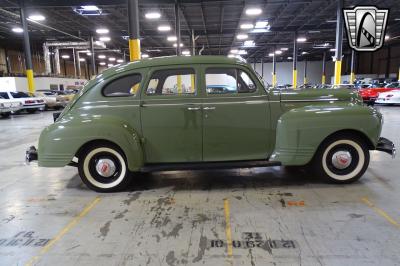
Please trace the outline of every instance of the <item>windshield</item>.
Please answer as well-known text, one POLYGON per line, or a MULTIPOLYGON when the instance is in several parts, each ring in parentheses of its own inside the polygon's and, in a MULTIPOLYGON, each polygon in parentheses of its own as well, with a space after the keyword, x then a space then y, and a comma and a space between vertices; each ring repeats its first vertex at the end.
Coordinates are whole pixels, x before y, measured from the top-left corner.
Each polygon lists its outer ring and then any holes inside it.
POLYGON ((385 86, 387 88, 395 88, 399 87, 399 83, 392 83, 385 86))
POLYGON ((0 97, 1 97, 5 99, 9 99, 9 97, 7 93, 5 92, 0 92, 0 97))
POLYGON ((30 97, 29 95, 23 92, 10 92, 13 98, 26 98, 30 97))

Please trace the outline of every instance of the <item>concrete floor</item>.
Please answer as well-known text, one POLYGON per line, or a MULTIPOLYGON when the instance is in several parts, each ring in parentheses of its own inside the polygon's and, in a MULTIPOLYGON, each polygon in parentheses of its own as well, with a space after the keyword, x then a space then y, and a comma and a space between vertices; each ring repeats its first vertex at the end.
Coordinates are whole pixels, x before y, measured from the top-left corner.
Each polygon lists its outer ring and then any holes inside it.
MULTIPOLYGON (((288 173, 279 167, 220 171, 200 171, 164 172, 138 177, 129 191, 111 194, 98 194, 87 189, 79 179, 76 168, 45 169, 33 164, 28 166, 24 164, 24 152, 27 147, 36 143, 41 129, 52 121, 51 111, 30 115, 18 115, 8 119, 0 119, 0 265, 214 265, 400 265, 400 199, 399 158, 392 160, 387 154, 371 152, 371 164, 366 174, 359 182, 349 185, 330 185, 319 182, 306 173, 288 173), (226 248, 227 239, 233 239, 233 248, 226 248)), ((385 119, 383 135, 400 145, 400 107, 380 107, 385 119)))

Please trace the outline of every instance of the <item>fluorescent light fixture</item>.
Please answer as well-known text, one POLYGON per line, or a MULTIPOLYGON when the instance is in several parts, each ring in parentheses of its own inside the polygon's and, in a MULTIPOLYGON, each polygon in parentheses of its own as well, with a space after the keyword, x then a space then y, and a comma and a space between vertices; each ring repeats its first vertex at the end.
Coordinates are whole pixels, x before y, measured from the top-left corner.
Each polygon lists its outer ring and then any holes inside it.
POLYGON ((115 57, 111 57, 107 59, 110 61, 116 61, 116 58, 115 57))
POLYGON ((105 34, 109 33, 109 30, 105 28, 98 28, 100 29, 96 29, 96 32, 99 34, 105 34))
POLYGON ((233 54, 228 54, 229 59, 230 58, 234 58, 236 56, 233 54))
POLYGON ((277 50, 276 49, 275 54, 279 55, 283 53, 281 50, 277 50))
POLYGON ((397 21, 400 21, 400 18, 396 18, 393 20, 397 21))
POLYGON ((93 5, 88 5, 86 6, 81 6, 81 10, 82 9, 86 11, 98 11, 99 9, 97 6, 93 5))
POLYGON ((287 57, 288 60, 292 60, 294 58, 292 57, 287 57))
POLYGON ((281 51, 288 51, 289 48, 285 47, 280 48, 281 51))
POLYGON ((111 63, 110 63, 106 66, 111 67, 115 65, 111 63))
POLYGON ((304 51, 300 54, 304 55, 309 54, 308 52, 304 51))
POLYGON ((71 57, 68 55, 62 55, 61 57, 64 59, 69 59, 71 57))
POLYGON ((326 23, 335 23, 338 21, 336 20, 326 20, 326 23))
POLYGON ((118 59, 117 62, 119 63, 123 63, 125 61, 121 59, 118 59))
POLYGON ((177 41, 177 37, 175 36, 169 36, 167 37, 167 41, 173 42, 171 41, 177 41))
POLYGON ((105 37, 101 37, 98 39, 102 42, 107 42, 111 40, 111 38, 109 37, 103 36, 105 37))
POLYGON ((98 63, 103 66, 106 65, 106 64, 107 63, 103 62, 98 63))
POLYGON ((249 23, 243 23, 245 24, 241 24, 240 27, 242 29, 251 29, 255 26, 253 24, 249 23))
POLYGON ((257 21, 255 25, 255 28, 258 29, 262 29, 267 27, 268 25, 268 21, 257 21))
POLYGON ((89 56, 91 56, 93 54, 90 52, 85 53, 89 56))
POLYGON ((231 49, 230 52, 232 54, 236 54, 240 51, 237 49, 231 49))
POLYGON ((247 51, 245 50, 239 50, 238 53, 238 55, 246 55, 247 53, 247 51))
POLYGON ((260 15, 262 12, 263 11, 259 8, 250 8, 246 9, 245 13, 248 15, 260 15))
POLYGON ((79 61, 81 62, 85 62, 87 60, 84 58, 80 58, 79 61))
POLYGON ((35 15, 30 15, 29 18, 30 20, 37 21, 44 21, 45 19, 46 18, 42 15, 38 14, 33 14, 35 15))
POLYGON ((273 57, 274 55, 274 53, 269 53, 268 55, 269 57, 273 57))
POLYGON ((246 34, 238 34, 237 37, 237 39, 242 40, 249 38, 248 37, 248 35, 246 34))
POLYGON ((98 58, 101 59, 105 59, 107 57, 104 55, 99 55, 98 58))
POLYGON ((391 39, 390 38, 389 34, 388 36, 387 34, 384 39, 387 40, 391 39))
POLYGON ((185 50, 181 52, 183 53, 181 54, 186 55, 190 55, 190 51, 189 50, 185 50))
POLYGON ((147 54, 143 54, 145 53, 141 54, 141 57, 144 58, 148 58, 150 56, 147 54))
POLYGON ((308 40, 304 37, 299 37, 298 39, 297 37, 297 42, 305 42, 308 40))
MULTIPOLYGON (((177 43, 174 43, 173 46, 176 47, 177 47, 177 43)), ((180 47, 183 47, 183 43, 180 43, 180 47)))
POLYGON ((246 47, 254 47, 255 45, 254 41, 252 40, 248 40, 244 42, 243 46, 246 47))
POLYGON ((22 33, 23 31, 23 29, 19 27, 16 27, 12 28, 12 31, 16 33, 22 33))
POLYGON ((158 12, 148 12, 150 13, 146 13, 145 16, 147 19, 157 19, 161 17, 161 14, 158 12))
POLYGON ((309 30, 308 33, 319 33, 322 31, 318 30, 309 30))
POLYGON ((334 52, 337 50, 334 48, 333 48, 328 51, 334 52))
POLYGON ((249 32, 253 33, 264 33, 269 32, 269 29, 267 28, 265 29, 254 29, 249 32))
POLYGON ((171 29, 172 28, 168 25, 161 25, 159 26, 158 27, 158 31, 170 31, 171 29))

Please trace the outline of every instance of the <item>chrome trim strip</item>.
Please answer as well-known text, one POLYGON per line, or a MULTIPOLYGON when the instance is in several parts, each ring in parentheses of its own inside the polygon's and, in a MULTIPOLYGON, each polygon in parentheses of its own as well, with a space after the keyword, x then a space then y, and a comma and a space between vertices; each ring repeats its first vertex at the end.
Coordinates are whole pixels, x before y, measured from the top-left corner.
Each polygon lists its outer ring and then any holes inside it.
POLYGON ((308 99, 292 100, 281 100, 281 102, 318 102, 335 101, 339 101, 339 99, 337 98, 326 98, 322 99, 308 99))

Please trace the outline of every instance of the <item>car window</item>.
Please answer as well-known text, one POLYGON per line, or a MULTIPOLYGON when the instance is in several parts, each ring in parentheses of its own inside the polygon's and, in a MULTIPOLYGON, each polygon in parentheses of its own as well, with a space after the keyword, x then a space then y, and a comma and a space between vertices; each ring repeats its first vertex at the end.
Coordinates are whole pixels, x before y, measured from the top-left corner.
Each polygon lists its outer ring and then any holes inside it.
POLYGON ((5 99, 9 99, 9 97, 7 93, 5 92, 0 92, 0 96, 5 99))
POLYGON ((141 75, 139 74, 133 74, 131 75, 118 78, 117 79, 112 81, 104 87, 103 91, 103 95, 107 97, 119 97, 136 95, 138 91, 140 85, 141 79, 141 75))
POLYGON ((206 88, 207 94, 228 94, 247 93, 251 93, 256 91, 256 87, 254 82, 247 73, 241 70, 233 68, 208 68, 206 71, 206 88))
POLYGON ((195 85, 195 71, 192 69, 171 69, 165 70, 155 71, 152 75, 146 90, 146 95, 188 95, 195 94, 196 90, 195 85))
POLYGON ((30 97, 29 95, 23 92, 10 92, 13 98, 26 98, 30 97))

